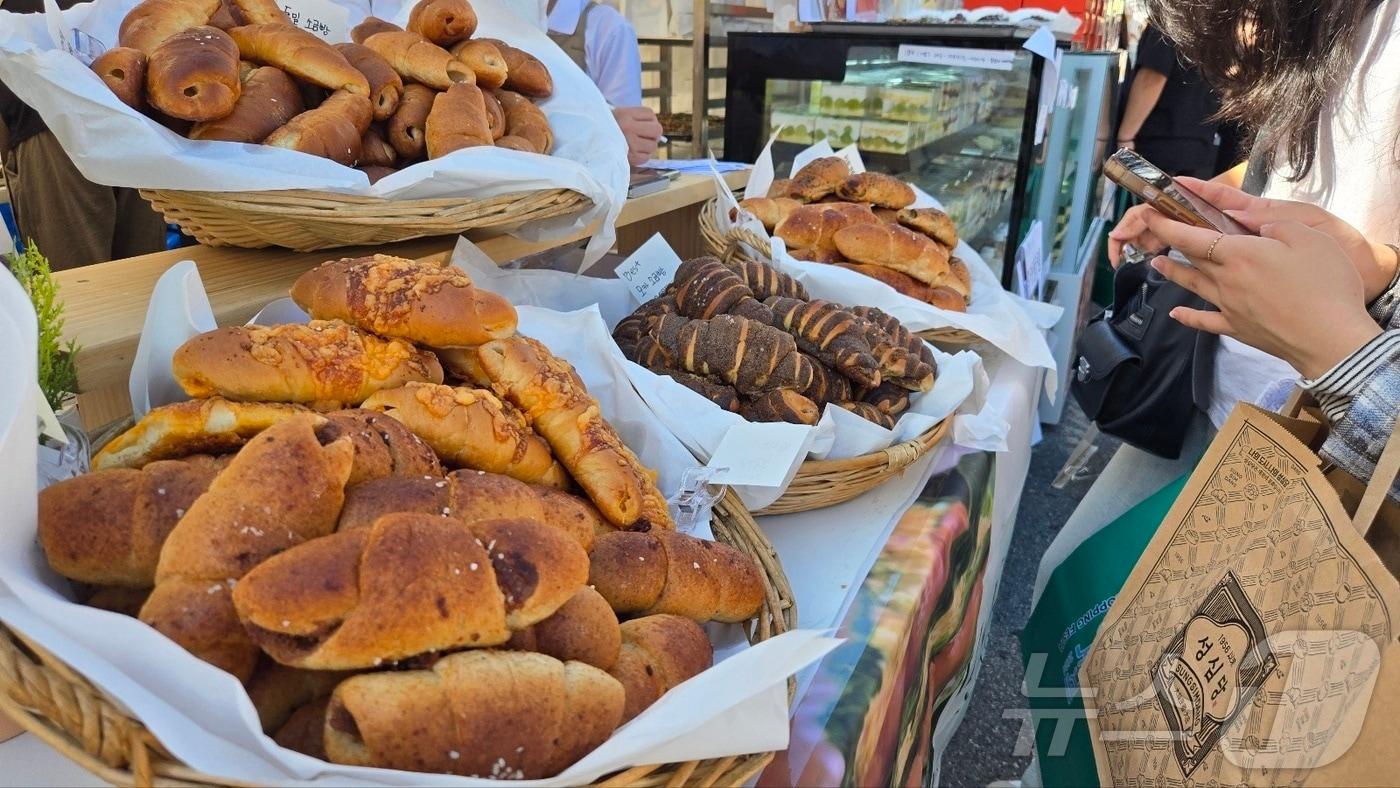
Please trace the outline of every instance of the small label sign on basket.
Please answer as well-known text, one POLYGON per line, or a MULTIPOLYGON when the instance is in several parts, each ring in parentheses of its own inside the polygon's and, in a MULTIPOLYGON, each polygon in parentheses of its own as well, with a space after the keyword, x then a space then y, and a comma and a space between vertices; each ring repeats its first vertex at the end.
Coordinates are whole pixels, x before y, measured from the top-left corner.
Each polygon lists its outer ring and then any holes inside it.
POLYGON ((281 0, 280 5, 292 23, 332 43, 350 40, 349 9, 330 0, 281 0))
POLYGON ((658 296, 673 280, 681 262, 679 257, 659 233, 652 236, 616 269, 617 277, 627 283, 630 292, 640 305, 658 296))

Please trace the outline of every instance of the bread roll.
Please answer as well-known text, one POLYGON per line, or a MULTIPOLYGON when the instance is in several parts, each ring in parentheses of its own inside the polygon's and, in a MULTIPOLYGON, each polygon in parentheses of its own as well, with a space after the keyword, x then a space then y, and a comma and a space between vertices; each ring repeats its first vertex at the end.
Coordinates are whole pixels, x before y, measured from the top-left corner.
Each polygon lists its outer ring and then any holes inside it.
POLYGON ((121 468, 98 471, 61 481, 41 490, 38 499, 38 540, 51 567, 62 576, 82 582, 112 586, 147 587, 154 585, 157 559, 167 536, 191 505, 206 490, 221 466, 209 456, 199 456, 186 459, 152 462, 140 470, 121 468))
POLYGON ((880 265, 899 271, 929 285, 938 285, 948 272, 948 256, 946 250, 920 234, 900 226, 884 224, 850 226, 835 233, 833 240, 838 251, 851 261, 880 265))
POLYGON ((232 5, 236 8, 240 17, 245 20, 245 24, 268 24, 272 23, 291 24, 292 22, 283 9, 275 0, 231 0, 232 5))
POLYGON ((119 468, 141 468, 154 461, 181 458, 198 454, 219 454, 236 451, 250 438, 276 423, 308 411, 296 405, 255 402, 235 402, 215 397, 178 402, 152 409, 130 428, 107 443, 92 459, 92 470, 119 468))
POLYGON ((417 33, 403 31, 377 33, 364 40, 364 45, 378 53, 398 72, 405 82, 412 81, 443 91, 458 83, 474 84, 475 80, 474 72, 464 64, 457 60, 446 50, 432 43, 417 33))
POLYGON ((653 471, 645 468, 602 415, 598 405, 572 367, 535 340, 518 336, 488 343, 477 350, 482 371, 491 379, 494 389, 523 412, 536 431, 548 441, 559 461, 572 475, 607 520, 618 528, 646 530, 674 528, 665 498, 657 488, 653 471))
POLYGON ((478 20, 475 11, 467 0, 419 0, 411 10, 406 29, 419 34, 434 44, 445 48, 471 37, 476 29, 478 20))
POLYGON ((491 392, 482 389, 456 388, 440 385, 415 384, 380 392, 364 401, 364 408, 381 411, 402 423, 425 440, 450 465, 504 474, 525 482, 543 484, 561 489, 568 486, 568 474, 554 459, 546 442, 532 430, 518 410, 504 403, 491 392))
POLYGON ((749 198, 739 202, 739 207, 755 216, 767 230, 772 230, 795 209, 801 206, 799 202, 790 198, 749 198))
POLYGON ((508 76, 508 66, 504 57, 498 47, 490 41, 478 39, 462 41, 452 46, 450 51, 452 55, 472 69, 476 77, 477 84, 484 89, 493 89, 503 86, 508 76))
POLYGON ((229 35, 214 27, 198 26, 172 35, 156 48, 148 59, 146 97, 152 106, 171 117, 193 121, 207 120, 224 117, 233 111, 241 91, 238 48, 229 35))
POLYGON ((220 0, 144 0, 130 11, 121 22, 118 33, 118 46, 138 49, 148 57, 153 55, 157 47, 170 37, 191 28, 206 25, 220 6, 220 0))
POLYGON ((493 138, 481 89, 474 85, 458 84, 437 96, 425 124, 425 136, 428 159, 436 159, 464 148, 493 145, 493 138))
POLYGON ((347 166, 355 165, 362 152, 363 136, 370 124, 373 109, 365 96, 338 90, 319 106, 299 114, 286 124, 272 132, 264 141, 266 145, 281 147, 327 158, 347 166))
POLYGON ((588 573, 588 556, 572 538, 544 525, 525 519, 484 521, 469 525, 436 515, 394 514, 384 516, 370 528, 343 531, 299 545, 266 560, 247 573, 232 591, 235 610, 252 639, 279 663, 309 669, 365 669, 428 653, 503 645, 513 631, 536 624, 552 615, 582 588, 588 573))
POLYGON ((495 143, 496 147, 514 150, 529 153, 539 153, 537 145, 523 137, 515 135, 506 135, 496 139, 495 143))
POLYGON ((387 176, 397 172, 394 168, 380 165, 359 165, 355 168, 365 173, 370 183, 373 184, 387 176))
POLYGON ((335 44, 335 49, 357 70, 365 77, 369 87, 369 96, 375 121, 384 121, 393 115, 402 97, 404 86, 401 78, 385 59, 372 50, 360 44, 352 43, 335 44))
POLYGON ((251 440, 213 480, 205 494, 197 498, 166 539, 157 565, 155 590, 140 611, 140 619, 201 658, 246 681, 254 669, 258 651, 236 617, 229 590, 249 569, 287 548, 332 532, 355 454, 349 441, 342 439, 323 446, 314 433, 315 417, 308 414, 277 423, 251 440))
POLYGON ((508 73, 503 87, 520 94, 533 98, 547 98, 552 95, 553 89, 552 77, 548 69, 538 58, 499 39, 481 39, 495 46, 506 63, 508 73))
POLYGON ((820 419, 820 410, 814 401, 794 390, 776 390, 741 401, 739 412, 747 421, 766 422, 785 422, 794 424, 815 425, 820 419))
POLYGON ((503 110, 506 121, 506 135, 528 140, 535 153, 549 153, 553 146, 553 133, 546 115, 532 101, 517 93, 507 90, 498 90, 493 92, 503 110))
POLYGON ((566 533, 577 541, 585 551, 591 550, 597 534, 614 531, 587 500, 546 485, 530 484, 504 475, 466 469, 451 472, 445 477, 426 475, 403 475, 376 479, 349 487, 338 527, 342 531, 369 527, 385 514, 414 512, 450 517, 468 524, 486 520, 518 517, 534 520, 566 533))
POLYGON ((354 446, 355 455, 351 473, 346 485, 355 485, 384 478, 405 478, 418 479, 441 476, 444 471, 436 455, 428 444, 399 422, 376 412, 364 409, 347 409, 326 414, 326 424, 318 428, 318 435, 324 442, 347 436, 354 446))
POLYGON ((122 102, 134 109, 140 110, 145 107, 147 57, 141 50, 129 47, 115 47, 106 51, 93 62, 92 69, 122 102))
POLYGON ((330 695, 312 701, 296 709, 280 727, 273 734, 273 739, 280 746, 322 760, 327 760, 324 738, 325 721, 330 702, 330 695))
POLYGON ((897 219, 900 224, 922 233, 951 250, 958 245, 958 237, 955 224, 947 214, 935 208, 906 208, 897 212, 897 219))
POLYGON ((293 324, 270 327, 250 326, 227 326, 192 338, 174 352, 172 371, 183 389, 192 397, 224 396, 231 399, 291 402, 358 404, 380 389, 397 387, 412 381, 441 382, 443 370, 435 357, 404 342, 379 338, 337 321, 313 321, 307 325, 293 324))
POLYGON ((286 73, 274 67, 259 67, 243 81, 241 95, 231 113, 223 118, 195 123, 188 135, 191 139, 232 141, 257 144, 305 110, 299 88, 286 73))
POLYGON ((386 336, 438 347, 473 346, 515 334, 517 311, 505 298, 474 285, 464 270, 442 262, 418 261, 385 255, 328 261, 298 278, 291 288, 291 297, 316 320, 344 320, 361 329, 386 336))
POLYGON ((904 295, 919 301, 928 302, 931 295, 932 288, 908 275, 887 267, 879 265, 852 263, 839 263, 839 267, 855 271, 882 282, 904 295))
POLYGON ((801 198, 792 193, 792 180, 788 178, 781 178, 773 180, 765 196, 770 199, 787 198, 791 198, 803 202, 801 198))
POLYGON ((950 257, 948 261, 948 276, 943 279, 940 284, 958 293, 966 301, 970 301, 972 293, 972 282, 971 273, 967 266, 960 258, 950 257))
POLYGON ((828 252, 836 250, 834 237, 838 230, 857 224, 875 224, 879 221, 867 207, 845 204, 822 204, 801 206, 793 210, 775 227, 774 234, 784 240, 790 247, 828 252))
POLYGON ((506 135, 506 120, 502 106, 492 91, 482 91, 483 104, 486 111, 487 120, 493 141, 498 141, 506 135))
POLYGON ((620 615, 676 614, 698 621, 742 622, 757 615, 765 595, 763 578, 756 563, 735 548, 672 531, 656 530, 648 533, 622 532, 601 535, 595 542, 588 581, 620 615))
POLYGON ((622 721, 629 721, 657 701, 667 692, 710 667, 713 662, 713 647, 701 627, 687 618, 670 615, 653 615, 625 622, 620 626, 622 642, 618 658, 609 673, 623 685, 626 700, 622 721))
POLYGON ((328 698, 336 686, 351 674, 339 671, 312 671, 285 666, 265 657, 246 684, 246 690, 257 712, 264 732, 270 734, 279 730, 298 709, 320 698, 328 698))
POLYGON ((344 91, 363 97, 369 97, 369 84, 365 76, 332 46, 314 34, 286 22, 245 25, 229 31, 245 59, 280 68, 300 80, 334 91, 344 91))
POLYGON ((968 305, 966 298, 956 291, 946 286, 931 287, 927 302, 933 306, 950 311, 962 313, 967 311, 968 305))
POLYGON ((368 16, 351 30, 351 39, 353 43, 362 44, 372 35, 382 32, 402 32, 404 29, 395 24, 374 16, 368 16))
POLYGON ((602 670, 610 670, 617 660, 621 644, 621 636, 616 615, 603 597, 591 588, 584 586, 551 616, 529 627, 514 632, 504 648, 541 653, 563 661, 575 660, 589 664, 602 670))
POLYGON ((397 160, 397 152, 381 135, 379 131, 373 125, 361 136, 361 150, 358 160, 357 166, 374 166, 392 168, 397 160))
MULTIPOLYGON (((836 156, 817 158, 808 163, 792 177, 788 196, 808 201, 815 201, 834 193, 851 174, 850 167, 844 159, 836 156)), ((776 196, 770 190, 770 197, 776 196)))
POLYGON ((788 249, 789 255, 795 259, 805 261, 826 264, 844 264, 846 259, 834 250, 820 250, 800 248, 788 249))
POLYGON ((437 93, 430 88, 414 83, 404 85, 404 93, 399 105, 388 123, 388 140, 403 160, 412 161, 423 158, 426 152, 426 141, 425 130, 426 120, 432 108, 437 93))
POLYGON ((622 686, 608 674, 582 662, 561 662, 545 655, 510 651, 470 651, 441 658, 428 670, 382 673, 351 677, 335 689, 327 716, 325 742, 328 759, 335 763, 509 779, 534 779, 556 775, 608 739, 621 721, 625 701, 622 686))
POLYGON ((874 204, 884 208, 899 209, 905 208, 913 203, 916 197, 912 187, 896 177, 882 173, 867 172, 852 175, 844 180, 836 191, 841 198, 854 202, 874 204))
POLYGON ((236 6, 232 4, 231 0, 221 0, 220 6, 210 18, 208 24, 226 32, 234 27, 242 26, 248 23, 236 6))

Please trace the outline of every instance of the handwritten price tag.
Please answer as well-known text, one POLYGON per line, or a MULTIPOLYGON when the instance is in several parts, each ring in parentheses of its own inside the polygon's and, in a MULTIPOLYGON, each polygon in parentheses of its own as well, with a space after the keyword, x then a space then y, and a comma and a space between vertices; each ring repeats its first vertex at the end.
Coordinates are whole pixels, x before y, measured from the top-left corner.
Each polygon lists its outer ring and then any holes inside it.
POLYGON ((331 0, 283 0, 280 4, 292 23, 332 43, 350 41, 349 10, 331 0))
POLYGON ((672 281, 682 261, 660 234, 655 234, 620 265, 616 271, 617 277, 626 283, 630 291, 640 305, 658 296, 672 281))

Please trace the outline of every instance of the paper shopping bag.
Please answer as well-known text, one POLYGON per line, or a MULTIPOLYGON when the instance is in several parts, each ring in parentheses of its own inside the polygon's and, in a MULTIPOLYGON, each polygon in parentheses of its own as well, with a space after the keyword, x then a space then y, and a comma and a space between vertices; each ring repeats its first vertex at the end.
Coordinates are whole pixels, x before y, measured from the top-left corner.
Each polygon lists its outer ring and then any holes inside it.
POLYGON ((1366 538, 1398 533, 1393 509, 1381 505, 1400 464, 1400 438, 1394 438, 1369 485, 1336 488, 1310 445, 1325 432, 1317 420, 1288 418, 1241 404, 1221 430, 1136 565, 1103 622, 1079 673, 1100 783, 1107 785, 1394 785, 1393 749, 1400 738, 1400 718, 1393 710, 1400 697, 1400 585, 1366 538), (1350 514, 1343 498, 1355 503, 1350 514))

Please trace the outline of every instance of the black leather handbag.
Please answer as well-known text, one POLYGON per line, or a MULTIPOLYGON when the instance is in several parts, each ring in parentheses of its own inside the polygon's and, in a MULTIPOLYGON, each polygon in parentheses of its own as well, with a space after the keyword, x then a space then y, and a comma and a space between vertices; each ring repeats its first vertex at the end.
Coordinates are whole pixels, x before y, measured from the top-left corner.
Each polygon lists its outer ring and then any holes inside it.
POLYGON ((1148 263, 1124 263, 1115 273, 1113 305, 1090 320, 1080 338, 1070 391, 1090 420, 1096 422, 1100 430, 1144 451, 1170 459, 1178 459, 1196 407, 1194 375, 1198 333, 1169 317, 1173 307, 1210 308, 1202 299, 1161 276, 1148 263))

